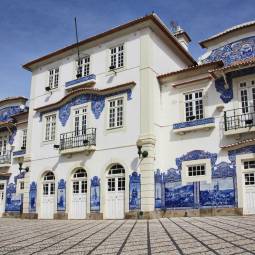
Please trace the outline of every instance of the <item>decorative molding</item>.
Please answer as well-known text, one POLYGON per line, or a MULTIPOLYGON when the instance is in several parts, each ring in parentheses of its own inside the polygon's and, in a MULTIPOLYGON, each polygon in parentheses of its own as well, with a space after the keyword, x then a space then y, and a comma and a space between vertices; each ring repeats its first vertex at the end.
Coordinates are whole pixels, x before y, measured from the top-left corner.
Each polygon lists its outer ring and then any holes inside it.
POLYGON ((94 176, 91 180, 90 200, 90 211, 93 212, 100 212, 100 179, 96 176, 94 176))
POLYGON ((64 179, 61 179, 58 183, 57 200, 57 211, 65 211, 66 207, 66 183, 64 179))
POLYGON ((225 81, 223 77, 221 77, 215 80, 215 85, 216 91, 220 93, 221 94, 220 97, 224 103, 226 103, 230 102, 233 98, 233 79, 236 78, 252 74, 255 74, 255 67, 249 67, 251 68, 246 68, 233 71, 226 73, 226 78, 227 84, 225 84, 225 81))
POLYGON ((184 128, 197 126, 200 125, 204 125, 208 124, 215 123, 215 119, 214 117, 210 117, 210 118, 197 119, 197 120, 182 122, 173 124, 173 129, 180 129, 184 128))
POLYGON ((37 184, 34 182, 33 181, 30 185, 29 194, 29 212, 36 212, 36 206, 37 190, 37 184))
POLYGON ((129 209, 132 210, 137 210, 141 209, 141 175, 134 171, 129 177, 129 209))
POLYGON ((218 61, 222 60, 223 61, 225 66, 229 66, 230 65, 234 62, 248 59, 249 58, 255 57, 255 36, 245 38, 225 45, 219 48, 212 50, 211 54, 206 58, 202 60, 202 63, 206 63, 218 61))

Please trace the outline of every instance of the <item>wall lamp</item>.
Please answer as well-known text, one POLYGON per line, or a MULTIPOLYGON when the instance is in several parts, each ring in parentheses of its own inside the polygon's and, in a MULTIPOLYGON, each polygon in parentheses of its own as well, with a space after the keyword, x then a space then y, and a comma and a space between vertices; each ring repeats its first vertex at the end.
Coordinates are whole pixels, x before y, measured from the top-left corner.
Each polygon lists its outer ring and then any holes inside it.
POLYGON ((59 149, 61 147, 57 144, 54 144, 53 147, 55 149, 59 149))
POLYGON ((148 156, 148 151, 142 151, 142 146, 141 145, 137 145, 138 152, 139 158, 147 158, 148 156))
POLYGON ((29 167, 23 168, 22 165, 23 167, 23 163, 21 162, 17 164, 19 164, 19 169, 20 173, 23 171, 29 172, 29 167))

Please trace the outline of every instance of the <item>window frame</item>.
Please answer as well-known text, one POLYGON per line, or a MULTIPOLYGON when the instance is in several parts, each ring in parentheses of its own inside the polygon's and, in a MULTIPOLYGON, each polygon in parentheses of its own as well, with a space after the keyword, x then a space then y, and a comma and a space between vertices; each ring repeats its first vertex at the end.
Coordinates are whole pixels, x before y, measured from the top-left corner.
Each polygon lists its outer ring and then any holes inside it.
POLYGON ((21 148, 22 148, 26 149, 27 145, 27 130, 28 132, 27 128, 23 129, 20 131, 22 132, 21 135, 21 148))
POLYGON ((58 120, 58 116, 57 112, 54 112, 46 114, 43 116, 43 142, 48 143, 54 142, 56 140, 57 134, 57 129, 58 123, 57 118, 58 120), (47 118, 55 115, 55 130, 54 139, 48 139, 47 141, 46 136, 47 127, 46 126, 47 122, 47 118))
MULTIPOLYGON (((126 123, 126 118, 127 96, 124 94, 120 94, 122 95, 119 95, 107 98, 106 103, 107 104, 106 111, 106 128, 108 131, 113 130, 117 130, 122 129, 125 127, 126 123), (118 99, 122 99, 123 102, 122 107, 122 124, 121 126, 117 126, 115 125, 112 127, 110 125, 110 102, 120 100, 118 99)), ((118 113, 119 112, 115 111, 115 123, 116 125, 117 119, 117 117, 116 119, 118 113)), ((117 109, 116 107, 115 105, 115 109, 117 109)))
POLYGON ((74 113, 78 110, 86 108, 86 116, 87 114, 86 121, 86 128, 87 130, 90 126, 91 117, 90 116, 91 109, 90 108, 90 103, 86 103, 78 106, 72 107, 72 125, 71 123, 72 131, 76 132, 75 131, 75 121, 76 113, 74 113))
POLYGON ((108 52, 109 50, 109 58, 108 63, 109 63, 108 67, 107 67, 110 72, 112 70, 109 70, 109 67, 112 66, 112 56, 114 55, 118 56, 116 58, 116 65, 114 69, 115 70, 119 70, 125 68, 126 64, 126 50, 125 43, 124 42, 117 44, 110 47, 109 46, 108 52), (122 58, 123 65, 121 66, 119 66, 119 62, 118 57, 119 51, 113 54, 112 55, 112 50, 120 47, 122 46, 123 48, 122 52, 123 54, 123 60, 122 58))
POLYGON ((204 89, 202 88, 194 90, 190 91, 187 91, 183 92, 183 103, 184 121, 187 122, 203 119, 205 118, 205 100, 204 89), (202 116, 201 118, 196 117, 199 116, 201 114, 200 112, 197 116, 196 111, 196 102, 202 100, 202 116), (193 115, 187 116, 187 109, 186 104, 187 102, 191 102, 192 104, 192 111, 193 115), (202 93, 202 97, 199 97, 197 100, 195 96, 197 94, 195 93, 200 93, 200 92, 202 93), (190 100, 186 100, 186 96, 188 95, 192 95, 192 99, 190 100), (196 118, 188 120, 187 118, 193 116, 196 118))
POLYGON ((59 66, 57 67, 53 67, 49 69, 48 70, 48 87, 50 87, 50 90, 54 90, 59 88, 60 72, 60 68, 59 66), (57 76, 56 74, 56 70, 58 70, 57 76), (53 74, 51 74, 51 71, 53 71, 53 74), (56 77, 57 79, 57 84, 56 81, 56 77), (51 80, 52 77, 52 82, 51 80))
MULTIPOLYGON (((91 55, 89 54, 84 54, 86 55, 82 55, 80 58, 80 62, 82 59, 82 63, 81 67, 82 67, 81 77, 78 78, 80 78, 85 77, 91 74, 91 55), (89 58, 88 66, 89 66, 88 70, 89 68, 88 74, 84 75, 82 74, 84 74, 85 66, 88 63, 83 63, 86 58, 89 58)), ((75 60, 76 66, 76 75, 80 74, 79 73, 79 62, 78 64, 79 59, 77 59, 75 60)))

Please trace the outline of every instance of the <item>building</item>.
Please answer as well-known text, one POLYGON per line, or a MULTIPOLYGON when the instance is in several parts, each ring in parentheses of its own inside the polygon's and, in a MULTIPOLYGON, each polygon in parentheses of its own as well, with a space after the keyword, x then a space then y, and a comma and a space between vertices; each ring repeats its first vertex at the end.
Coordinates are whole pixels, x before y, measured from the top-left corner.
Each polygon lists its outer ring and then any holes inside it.
MULTIPOLYGON (((255 91, 255 22, 246 23, 227 30, 200 43, 206 52, 197 63, 187 51, 190 38, 186 32, 180 29, 170 32, 157 15, 151 14, 79 42, 80 59, 78 57, 76 44, 72 45, 25 64, 23 67, 32 72, 31 92, 29 104, 28 126, 25 156, 18 161, 23 169, 19 175, 14 163, 9 170, 10 179, 4 186, 16 188, 14 178, 17 174, 24 183, 24 190, 20 202, 22 209, 22 217, 50 219, 116 219, 140 217, 149 218, 163 216, 230 214, 248 214, 255 213, 255 185, 254 181, 255 165, 254 113, 255 91)), ((11 202, 16 203, 17 189, 7 196, 11 202)), ((10 215, 11 211, 6 209, 5 215, 10 215)))

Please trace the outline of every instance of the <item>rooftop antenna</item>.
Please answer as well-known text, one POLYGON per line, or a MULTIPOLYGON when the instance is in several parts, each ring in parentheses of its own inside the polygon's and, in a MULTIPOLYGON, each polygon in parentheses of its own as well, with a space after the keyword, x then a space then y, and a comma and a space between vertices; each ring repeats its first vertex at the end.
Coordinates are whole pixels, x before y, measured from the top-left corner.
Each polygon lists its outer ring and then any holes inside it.
POLYGON ((76 77, 79 78, 81 77, 81 72, 80 68, 81 70, 80 63, 80 57, 79 44, 78 33, 77 24, 77 20, 75 16, 74 21, 75 19, 75 23, 76 39, 77 50, 78 60, 78 68, 76 77))

